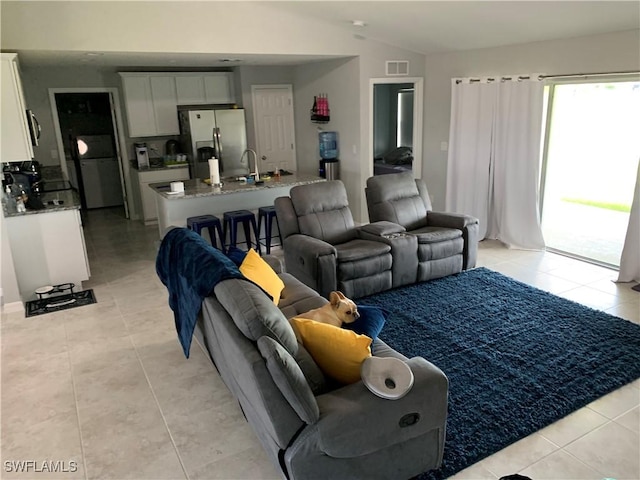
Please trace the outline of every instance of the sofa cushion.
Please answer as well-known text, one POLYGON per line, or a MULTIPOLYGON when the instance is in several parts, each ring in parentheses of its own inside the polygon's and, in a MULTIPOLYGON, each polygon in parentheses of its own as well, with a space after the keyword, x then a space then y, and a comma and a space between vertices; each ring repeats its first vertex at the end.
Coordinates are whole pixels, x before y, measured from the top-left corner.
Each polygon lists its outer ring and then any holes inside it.
POLYGON ((309 352, 324 374, 344 384, 351 384, 360 380, 360 371, 361 365, 365 358, 371 356, 370 346, 372 341, 369 337, 331 325, 307 319, 297 317, 292 319, 305 347, 309 352))
POLYGON ((284 284, 273 269, 261 258, 259 254, 250 248, 245 258, 239 268, 240 272, 247 278, 255 283, 271 296, 275 305, 278 305, 280 299, 281 293, 284 288, 284 284))
POLYGON ((451 240, 462 237, 462 230, 438 227, 424 227, 419 229, 411 230, 407 233, 417 236, 419 244, 430 243, 436 243, 448 240, 451 240))
POLYGON ((246 337, 255 342, 262 336, 271 337, 279 343, 292 355, 296 354, 298 344, 295 335, 291 326, 281 311, 276 307, 271 299, 257 286, 244 280, 233 279, 223 281, 217 284, 214 290, 217 299, 229 314, 238 328, 246 337))
POLYGON ((375 341, 383 327, 387 317, 388 312, 381 308, 373 306, 362 305, 358 304, 358 308, 359 318, 353 322, 349 323, 344 323, 342 327, 360 334, 365 335, 375 341))
POLYGON ((287 318, 291 318, 297 315, 322 306, 328 302, 328 300, 320 296, 317 292, 300 281, 290 274, 286 273, 282 273, 278 276, 283 280, 285 287, 282 292, 278 306, 287 318))
POLYGON ((337 253, 339 262, 349 262, 367 259, 380 256, 391 251, 391 247, 386 243, 368 240, 359 239, 355 239, 348 242, 336 245, 335 246, 337 253))
POLYGON ((315 423, 319 417, 319 409, 313 393, 302 371, 293 357, 278 343, 270 337, 263 336, 258 340, 257 344, 261 354, 266 361, 267 367, 275 383, 284 397, 302 420, 309 425, 315 423))
POLYGON ((328 388, 328 383, 325 376, 316 363, 311 355, 301 343, 298 343, 298 349, 294 357, 296 361, 307 381, 314 395, 318 395, 326 392, 328 388))

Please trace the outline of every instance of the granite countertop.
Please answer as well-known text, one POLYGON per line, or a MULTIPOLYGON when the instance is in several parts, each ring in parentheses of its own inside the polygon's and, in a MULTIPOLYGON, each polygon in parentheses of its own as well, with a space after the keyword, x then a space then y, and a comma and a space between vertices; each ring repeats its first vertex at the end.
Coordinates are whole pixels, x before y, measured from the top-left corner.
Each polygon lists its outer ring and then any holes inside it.
POLYGON ((80 199, 78 193, 74 190, 68 189, 70 190, 65 190, 43 193, 40 197, 41 201, 45 204, 45 208, 40 210, 31 210, 27 209, 26 212, 18 212, 14 209, 9 212, 7 206, 3 198, 2 204, 5 217, 14 217, 37 214, 44 214, 54 212, 69 210, 80 209, 81 205, 80 199), (59 205, 50 204, 47 202, 52 202, 54 201, 62 201, 59 205))
POLYGON ((184 180, 185 191, 175 194, 170 192, 170 182, 154 183, 149 185, 151 188, 163 197, 172 200, 180 200, 198 197, 202 197, 258 191, 266 189, 301 185, 315 183, 325 181, 325 179, 315 175, 292 173, 294 174, 267 179, 261 184, 245 183, 233 180, 229 181, 223 180, 222 187, 212 187, 211 185, 204 183, 202 179, 184 180))

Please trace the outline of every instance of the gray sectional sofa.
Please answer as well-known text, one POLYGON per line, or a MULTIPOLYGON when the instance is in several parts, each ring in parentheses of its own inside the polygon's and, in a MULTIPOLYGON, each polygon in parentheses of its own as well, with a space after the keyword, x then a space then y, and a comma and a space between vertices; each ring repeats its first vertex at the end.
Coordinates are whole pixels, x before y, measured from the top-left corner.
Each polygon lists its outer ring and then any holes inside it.
POLYGON ((233 394, 272 462, 282 473, 284 479, 407 479, 440 465, 444 448, 447 412, 448 380, 441 370, 421 357, 408 359, 377 338, 371 346, 373 356, 400 358, 409 365, 415 378, 414 385, 407 395, 397 400, 387 400, 372 394, 361 381, 345 386, 336 385, 323 375, 308 352, 297 341, 287 318, 323 305, 327 300, 292 276, 283 272, 279 260, 266 256, 285 284, 278 306, 254 284, 241 279, 224 280, 217 284, 213 293, 204 300, 195 335, 208 351, 223 380, 233 394))

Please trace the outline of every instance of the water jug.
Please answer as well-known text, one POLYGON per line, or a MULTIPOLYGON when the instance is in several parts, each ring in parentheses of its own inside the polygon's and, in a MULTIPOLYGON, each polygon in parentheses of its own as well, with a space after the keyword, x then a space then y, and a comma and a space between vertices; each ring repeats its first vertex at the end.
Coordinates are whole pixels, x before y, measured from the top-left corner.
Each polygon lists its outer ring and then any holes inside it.
POLYGON ((319 132, 319 145, 320 157, 323 159, 334 159, 338 157, 338 147, 337 132, 319 132))

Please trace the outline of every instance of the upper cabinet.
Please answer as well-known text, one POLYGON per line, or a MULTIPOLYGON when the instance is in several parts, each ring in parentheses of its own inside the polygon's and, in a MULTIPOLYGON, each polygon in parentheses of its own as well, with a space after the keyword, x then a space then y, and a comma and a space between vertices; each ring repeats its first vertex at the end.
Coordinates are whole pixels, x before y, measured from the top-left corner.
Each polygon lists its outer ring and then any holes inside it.
POLYGON ((33 151, 31 137, 27 119, 27 113, 17 60, 17 54, 11 53, 1 53, 1 121, 2 125, 1 132, 1 162, 8 162, 29 160, 33 158, 33 151))
POLYGON ((122 78, 129 133, 130 137, 162 136, 179 134, 177 106, 181 105, 235 103, 235 94, 233 86, 233 72, 197 72, 143 73, 120 73, 122 78))
POLYGON ((221 72, 212 72, 204 74, 182 74, 176 77, 176 86, 179 105, 212 104, 221 104, 236 103, 233 79, 233 73, 221 72))

